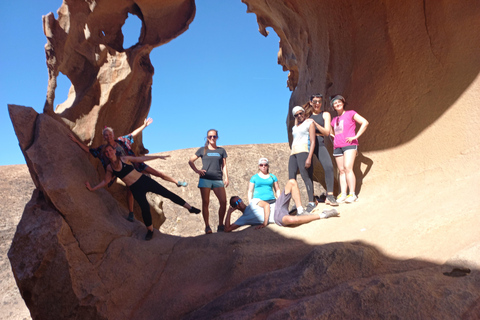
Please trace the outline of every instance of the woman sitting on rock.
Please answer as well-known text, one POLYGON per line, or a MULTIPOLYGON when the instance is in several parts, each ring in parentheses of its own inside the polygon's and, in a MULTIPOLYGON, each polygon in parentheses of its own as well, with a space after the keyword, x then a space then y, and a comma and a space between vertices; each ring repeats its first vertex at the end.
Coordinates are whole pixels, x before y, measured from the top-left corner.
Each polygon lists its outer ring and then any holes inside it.
POLYGON ((267 158, 260 158, 258 164, 259 168, 259 172, 251 177, 249 184, 248 191, 248 198, 249 204, 253 205, 257 205, 263 208, 266 216, 268 217, 270 213, 270 205, 275 203, 281 192, 280 189, 277 177, 269 172, 269 162, 267 158))
POLYGON ((342 203, 352 203, 356 201, 357 197, 355 193, 356 179, 353 169, 354 163, 357 153, 358 144, 358 139, 365 131, 369 123, 368 121, 353 110, 344 110, 346 104, 344 96, 336 95, 331 100, 331 104, 339 116, 333 118, 331 124, 332 135, 334 138, 334 149, 333 154, 335 158, 340 175, 339 179, 341 191, 337 198, 337 202, 342 203), (356 134, 356 123, 361 125, 356 134), (350 193, 347 195, 347 186, 350 193))
POLYGON ((144 156, 140 157, 126 156, 117 156, 116 151, 111 145, 107 145, 104 152, 110 163, 107 167, 104 180, 97 185, 92 187, 87 181, 85 184, 88 190, 93 191, 106 186, 113 176, 120 178, 130 189, 134 197, 141 209, 144 222, 148 230, 145 239, 150 240, 153 235, 153 231, 152 218, 150 212, 150 207, 146 197, 148 191, 169 199, 175 203, 188 209, 190 213, 199 214, 200 210, 191 206, 184 200, 177 195, 162 186, 157 182, 149 177, 135 170, 131 162, 137 163, 155 159, 162 159, 164 156, 144 156))

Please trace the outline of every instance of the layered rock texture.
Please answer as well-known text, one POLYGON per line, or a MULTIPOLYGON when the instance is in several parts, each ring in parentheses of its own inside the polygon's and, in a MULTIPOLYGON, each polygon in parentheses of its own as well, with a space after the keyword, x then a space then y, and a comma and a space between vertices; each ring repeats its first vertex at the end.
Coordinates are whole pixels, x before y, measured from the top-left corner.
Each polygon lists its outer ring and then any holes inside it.
MULTIPOLYGON (((230 234, 203 235, 202 219, 157 198, 156 230, 152 241, 144 242, 145 226, 139 221, 128 223, 121 186, 91 194, 82 183, 102 179, 98 165, 66 137, 71 130, 87 144, 102 144, 101 130, 106 118, 118 133, 126 133, 139 126, 149 112, 153 69, 148 57, 150 51, 178 36, 187 29, 195 14, 194 1, 177 0, 165 1, 94 1, 64 0, 56 21, 51 13, 44 17, 49 86, 43 115, 30 108, 11 105, 8 109, 35 188, 17 229, 9 254, 15 279, 33 319, 102 319, 319 318, 349 318, 478 319, 480 315, 480 240, 478 234, 480 205, 479 134, 480 64, 480 3, 476 1, 377 1, 243 0, 250 12, 256 13, 261 33, 266 35, 266 27, 272 27, 280 38, 279 63, 290 72, 287 85, 293 92, 289 105, 278 111, 289 115, 291 107, 305 102, 311 93, 344 94, 350 106, 371 122, 361 141, 361 152, 355 165, 360 202, 339 207, 342 217, 315 222, 292 230, 272 225, 262 231, 249 228, 230 234), (129 12, 137 15, 143 23, 139 44, 125 50, 121 28, 129 12), (53 110, 57 73, 65 73, 73 83, 68 100, 53 110)), ((273 160, 272 170, 284 185, 287 175, 288 144, 257 146, 228 146, 231 184, 226 194, 246 196, 248 178, 256 172, 256 160, 263 155, 273 160)), ((192 182, 178 193, 193 205, 200 206, 195 174, 185 165, 194 149, 173 151, 170 160, 152 162, 152 166, 192 182)), ((140 139, 134 150, 140 154, 146 152, 140 139)), ((314 175, 323 182, 318 164, 314 175)), ((214 221, 216 208, 212 202, 211 215, 214 221)), ((288 115, 287 128, 293 121, 288 115)))

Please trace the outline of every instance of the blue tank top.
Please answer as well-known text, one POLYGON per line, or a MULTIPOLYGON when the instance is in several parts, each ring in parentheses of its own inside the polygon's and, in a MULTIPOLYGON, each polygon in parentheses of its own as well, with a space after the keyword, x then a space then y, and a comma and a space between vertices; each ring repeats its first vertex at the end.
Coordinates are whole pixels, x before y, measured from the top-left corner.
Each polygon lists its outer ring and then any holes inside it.
POLYGON ((122 165, 122 169, 119 171, 114 170, 113 165, 112 168, 113 174, 117 177, 121 179, 122 179, 127 175, 134 170, 134 169, 133 165, 126 164, 122 161, 121 160, 122 165))

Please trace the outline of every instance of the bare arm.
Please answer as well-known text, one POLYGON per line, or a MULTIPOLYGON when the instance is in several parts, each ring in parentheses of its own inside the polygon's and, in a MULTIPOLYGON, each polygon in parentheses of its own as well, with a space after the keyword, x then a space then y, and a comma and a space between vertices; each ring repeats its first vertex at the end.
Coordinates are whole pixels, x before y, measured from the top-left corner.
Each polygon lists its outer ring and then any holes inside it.
POLYGON ((315 136, 315 127, 312 120, 311 126, 310 124, 309 128, 310 144, 310 149, 308 157, 305 163, 305 168, 309 168, 311 165, 311 163, 313 155, 315 148, 316 137, 315 136))
POLYGON ((193 155, 189 160, 189 164, 192 169, 195 173, 199 174, 200 177, 204 176, 206 172, 206 170, 198 170, 198 169, 194 163, 199 157, 197 155, 193 155))
POLYGON ((273 186, 275 191, 276 198, 278 198, 280 196, 281 192, 278 181, 276 181, 273 186))
POLYGON ((92 187, 88 181, 86 182, 85 183, 87 189, 92 192, 104 187, 109 184, 107 183, 112 180, 112 170, 110 165, 108 165, 104 180, 95 186, 92 187))
POLYGON ((316 129, 318 129, 323 136, 327 136, 330 134, 330 130, 331 124, 330 125, 331 119, 331 117, 329 113, 328 112, 324 112, 323 114, 323 118, 325 123, 325 127, 323 127, 317 123, 318 122, 313 121, 314 124, 316 129))
POLYGON ((230 206, 227 212, 225 220, 225 227, 224 232, 230 232, 240 227, 240 226, 233 224, 231 224, 231 215, 236 209, 230 206))
POLYGON ((165 156, 154 156, 147 155, 143 156, 136 157, 132 156, 124 156, 121 158, 132 162, 142 162, 158 159, 166 160, 166 158, 170 157, 169 155, 165 156))
POLYGON ((223 168, 222 168, 224 176, 224 181, 225 187, 228 187, 229 183, 227 167, 226 160, 226 158, 223 158, 223 168))
POLYGON ((71 140, 77 144, 81 149, 87 153, 89 153, 89 149, 86 145, 81 142, 71 133, 69 133, 68 136, 71 140))
POLYGON ((144 124, 143 125, 136 129, 131 133, 129 134, 132 135, 134 137, 138 135, 141 132, 149 125, 153 122, 153 120, 152 118, 148 118, 144 120, 144 124))
POLYGON ((249 181, 248 194, 248 200, 250 204, 253 197, 254 183, 250 182, 249 181))
POLYGON ((357 133, 354 137, 348 138, 346 139, 353 139, 351 140, 357 139, 364 133, 369 123, 366 119, 357 113, 356 113, 353 118, 355 121, 361 125, 357 133))

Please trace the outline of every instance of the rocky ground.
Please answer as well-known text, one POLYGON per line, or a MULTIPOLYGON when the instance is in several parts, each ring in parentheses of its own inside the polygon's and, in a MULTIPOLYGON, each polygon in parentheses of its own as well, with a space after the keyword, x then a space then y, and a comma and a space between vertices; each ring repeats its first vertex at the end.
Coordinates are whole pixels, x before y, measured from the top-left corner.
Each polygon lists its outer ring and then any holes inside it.
POLYGON ((8 251, 25 206, 30 199, 34 186, 26 165, 11 165, 7 166, 0 166, 0 175, 2 179, 0 186, 0 210, 1 214, 0 229, 0 319, 30 319, 30 314, 20 294, 13 275, 10 263, 7 256, 8 251))

